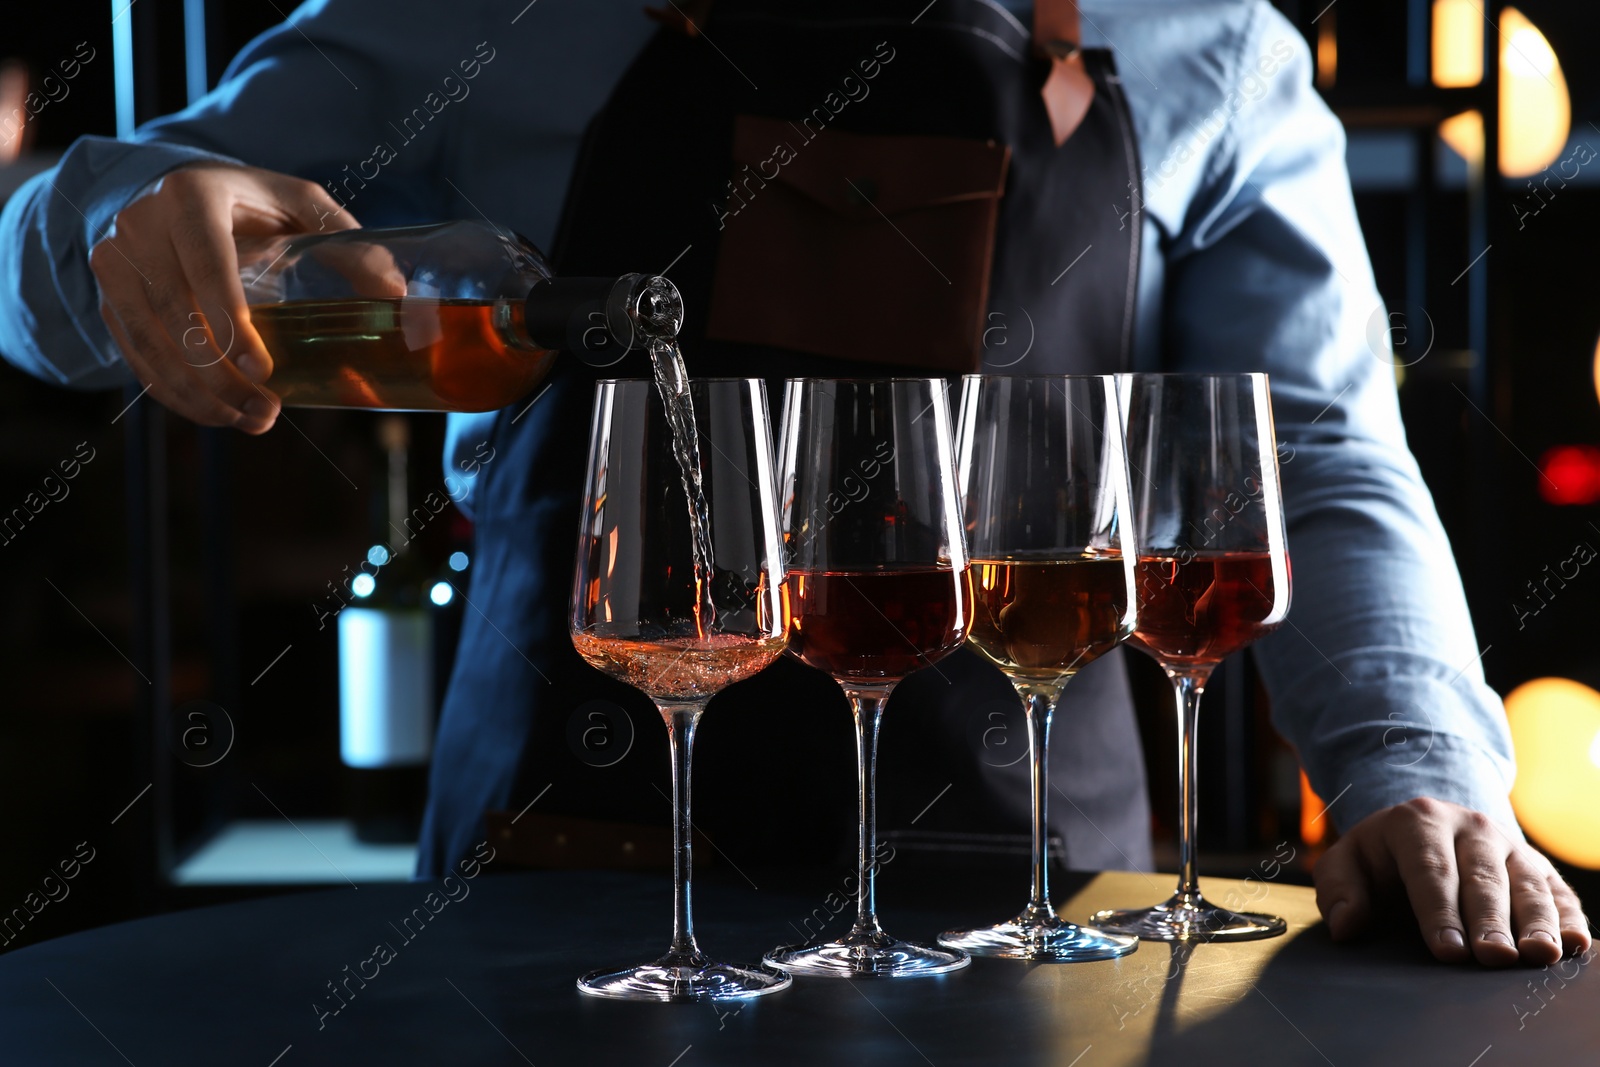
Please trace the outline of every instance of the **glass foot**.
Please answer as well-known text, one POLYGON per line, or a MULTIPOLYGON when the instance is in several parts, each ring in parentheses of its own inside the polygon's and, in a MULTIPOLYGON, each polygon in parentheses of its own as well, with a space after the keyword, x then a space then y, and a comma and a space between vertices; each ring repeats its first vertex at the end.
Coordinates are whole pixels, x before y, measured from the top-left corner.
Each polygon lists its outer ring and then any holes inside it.
POLYGON ((938 937, 939 944, 977 956, 1027 960, 1041 962, 1082 962, 1118 958, 1136 950, 1138 942, 1136 937, 1076 925, 1051 916, 1044 919, 1023 917, 985 928, 947 931, 938 937))
POLYGON ((781 971, 764 966, 749 968, 714 962, 699 952, 692 955, 670 954, 656 961, 617 971, 594 971, 580 978, 576 985, 582 993, 607 999, 673 1001, 715 1001, 747 999, 786 989, 793 980, 781 971))
POLYGON ((880 932, 872 934, 851 934, 832 942, 774 949, 764 957, 764 962, 771 967, 806 976, 898 978, 942 974, 968 966, 972 960, 968 954, 957 949, 948 949, 902 941, 880 932))
POLYGON ((1286 922, 1278 917, 1259 913, 1235 912, 1212 905, 1197 892, 1190 894, 1177 894, 1164 903, 1147 908, 1098 911, 1089 920, 1105 931, 1131 935, 1143 940, 1172 942, 1179 941, 1221 942, 1254 940, 1273 937, 1286 933, 1286 922))

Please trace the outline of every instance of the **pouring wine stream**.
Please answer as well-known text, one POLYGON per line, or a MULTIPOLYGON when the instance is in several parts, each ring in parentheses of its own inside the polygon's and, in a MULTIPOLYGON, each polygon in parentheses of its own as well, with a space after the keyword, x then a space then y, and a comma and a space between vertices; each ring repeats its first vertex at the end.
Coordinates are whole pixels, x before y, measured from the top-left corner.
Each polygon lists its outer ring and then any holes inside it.
POLYGON ((691 527, 696 597, 694 612, 697 639, 705 640, 711 633, 716 618, 711 586, 714 560, 709 509, 704 490, 698 437, 688 376, 676 338, 657 338, 650 341, 649 349, 655 382, 664 406, 673 441, 673 447, 687 501, 691 527))

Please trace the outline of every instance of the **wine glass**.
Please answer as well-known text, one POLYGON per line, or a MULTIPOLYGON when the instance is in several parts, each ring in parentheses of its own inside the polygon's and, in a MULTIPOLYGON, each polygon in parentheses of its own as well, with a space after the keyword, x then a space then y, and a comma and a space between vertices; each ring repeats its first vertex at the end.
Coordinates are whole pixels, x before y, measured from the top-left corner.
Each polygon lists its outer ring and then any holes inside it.
POLYGON ((701 952, 693 934, 691 904, 690 762, 695 727, 710 698, 725 687, 753 675, 774 661, 787 644, 781 597, 782 570, 764 382, 758 379, 690 380, 686 391, 660 390, 649 380, 601 381, 597 387, 569 626, 575 647, 590 664, 640 690, 655 702, 669 730, 674 817, 674 924, 670 949, 657 960, 620 970, 591 972, 577 982, 581 992, 614 999, 719 1001, 757 996, 788 987, 790 977, 764 965, 742 967, 716 962, 701 952), (715 524, 704 539, 695 525, 707 509, 690 507, 701 491, 715 524), (674 419, 698 432, 681 443, 672 429, 674 419), (699 461, 699 441, 710 444, 703 470, 699 461), (710 574, 699 561, 705 542, 710 574))
POLYGON ((957 435, 958 461, 974 588, 973 624, 967 644, 1007 675, 1022 701, 1027 726, 1032 790, 1032 879, 1029 903, 1015 918, 992 926, 945 932, 938 943, 976 955, 1054 962, 1112 959, 1136 950, 1137 938, 1081 927, 1058 917, 1048 895, 1048 731, 1063 688, 1078 671, 1129 637, 1134 630, 1136 548, 1130 526, 1130 497, 1116 379, 1110 376, 1003 377, 974 375, 964 378, 957 435))
POLYGON ((1196 734, 1199 705, 1206 681, 1218 662, 1281 625, 1290 605, 1290 576, 1267 375, 1257 374, 1136 374, 1125 377, 1123 395, 1134 496, 1134 517, 1141 541, 1138 569, 1138 623, 1131 643, 1153 657, 1169 677, 1175 694, 1179 728, 1180 874, 1175 895, 1149 908, 1099 911, 1090 920, 1106 929, 1159 941, 1240 941, 1280 935, 1287 927, 1280 917, 1218 908, 1200 895, 1196 864, 1196 734))
POLYGON ((876 839, 875 810, 876 747, 882 711, 896 683, 915 670, 932 665, 962 646, 970 626, 970 579, 960 526, 945 381, 941 379, 800 379, 787 382, 781 453, 790 653, 838 681, 849 701, 856 729, 859 795, 857 915, 851 930, 840 939, 773 949, 765 962, 796 974, 853 977, 900 977, 944 973, 970 964, 966 952, 902 941, 883 932, 875 912, 876 839))

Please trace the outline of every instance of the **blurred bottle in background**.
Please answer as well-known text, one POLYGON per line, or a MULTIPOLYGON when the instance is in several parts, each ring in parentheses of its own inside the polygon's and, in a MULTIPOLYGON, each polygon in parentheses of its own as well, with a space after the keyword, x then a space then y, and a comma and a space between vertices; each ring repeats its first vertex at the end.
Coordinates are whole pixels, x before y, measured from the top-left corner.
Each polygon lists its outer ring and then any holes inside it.
POLYGON ((419 833, 435 724, 435 658, 434 583, 410 536, 409 425, 404 416, 388 415, 378 420, 375 444, 386 476, 372 495, 374 537, 365 568, 350 583, 355 599, 339 613, 340 735, 341 760, 345 766, 347 808, 358 839, 370 843, 415 842, 419 833))

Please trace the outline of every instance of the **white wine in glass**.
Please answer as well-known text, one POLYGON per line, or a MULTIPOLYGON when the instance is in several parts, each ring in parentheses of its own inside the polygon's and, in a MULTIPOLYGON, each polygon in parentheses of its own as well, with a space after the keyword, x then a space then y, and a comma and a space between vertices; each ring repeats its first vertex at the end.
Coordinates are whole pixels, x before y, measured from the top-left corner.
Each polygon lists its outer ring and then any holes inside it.
POLYGON ((1023 704, 1027 727, 1032 808, 1032 877, 1028 905, 1011 920, 986 927, 944 932, 939 943, 973 954, 1045 962, 1077 962, 1115 958, 1136 950, 1137 939, 1074 924, 1059 918, 1050 899, 1047 814, 1049 733, 1062 690, 1076 673, 1132 635, 1135 620, 1134 563, 1136 552, 1129 516, 1130 496, 1115 378, 1109 376, 965 377, 956 439, 968 543, 974 576, 974 620, 968 644, 1007 675, 1023 704))

